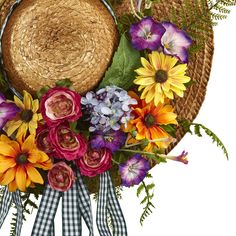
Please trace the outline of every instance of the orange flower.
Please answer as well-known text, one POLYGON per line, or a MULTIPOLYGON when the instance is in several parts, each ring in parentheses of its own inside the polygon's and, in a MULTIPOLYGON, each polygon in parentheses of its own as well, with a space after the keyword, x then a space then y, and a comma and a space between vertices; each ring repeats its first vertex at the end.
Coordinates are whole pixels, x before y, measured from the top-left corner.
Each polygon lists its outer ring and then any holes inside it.
MULTIPOLYGON (((160 126, 164 125, 173 124, 177 125, 178 124, 176 120, 177 115, 173 111, 173 106, 166 104, 160 104, 156 107, 153 102, 148 104, 143 100, 139 99, 138 104, 133 109, 133 113, 135 117, 134 119, 130 121, 125 131, 129 131, 136 130, 137 134, 135 138, 139 141, 140 140, 147 139, 150 141, 169 138, 169 141, 165 142, 150 142, 145 150, 151 151, 154 146, 158 146, 158 148, 167 148, 171 141, 171 136, 160 126)), ((136 100, 138 98, 135 96, 136 100)))
POLYGON ((52 168, 52 163, 49 157, 43 152, 37 149, 35 142, 35 136, 33 135, 28 136, 27 140, 22 141, 22 136, 16 141, 10 140, 6 135, 1 135, 0 138, 0 185, 8 185, 8 189, 12 192, 18 189, 22 191, 26 191, 26 188, 30 186, 34 183, 44 184, 44 180, 36 168, 40 168, 44 170, 48 170, 52 168))

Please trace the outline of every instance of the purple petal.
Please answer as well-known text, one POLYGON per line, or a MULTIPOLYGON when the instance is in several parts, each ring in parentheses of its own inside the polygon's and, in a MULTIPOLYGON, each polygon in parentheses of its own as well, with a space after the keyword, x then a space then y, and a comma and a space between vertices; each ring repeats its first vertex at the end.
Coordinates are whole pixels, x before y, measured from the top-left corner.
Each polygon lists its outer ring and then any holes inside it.
POLYGON ((151 17, 146 17, 139 22, 132 25, 130 29, 131 41, 133 47, 138 50, 142 50, 146 49, 155 50, 159 47, 161 42, 161 38, 165 32, 165 28, 160 24, 155 22, 151 17))
POLYGON ((192 40, 185 31, 179 29, 173 24, 169 22, 164 22, 161 24, 165 27, 166 31, 163 36, 161 40, 161 43, 164 50, 163 50, 166 54, 175 56, 179 58, 181 62, 186 63, 188 60, 188 53, 187 49, 191 46, 192 42, 192 40))
POLYGON ((5 96, 1 93, 0 94, 0 104, 6 101, 6 100, 5 96))
POLYGON ((0 125, 0 129, 2 129, 5 125, 7 121, 15 117, 16 115, 20 110, 14 103, 8 103, 4 102, 0 104, 0 121, 1 119, 0 125))
POLYGON ((127 163, 120 164, 120 168, 119 168, 121 176, 122 181, 122 185, 129 187, 134 185, 138 185, 145 177, 147 173, 150 168, 150 163, 139 154, 135 154, 127 161, 125 162, 127 163))

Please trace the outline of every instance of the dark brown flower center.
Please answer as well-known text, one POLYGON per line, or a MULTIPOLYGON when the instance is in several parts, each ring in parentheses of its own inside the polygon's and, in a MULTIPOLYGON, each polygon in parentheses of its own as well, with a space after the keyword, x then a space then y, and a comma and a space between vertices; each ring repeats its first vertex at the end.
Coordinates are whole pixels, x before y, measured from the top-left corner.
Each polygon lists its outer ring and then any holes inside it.
POLYGON ((147 128, 149 128, 155 125, 156 125, 156 121, 155 117, 151 114, 147 114, 144 119, 144 122, 147 128))
POLYGON ((31 120, 33 116, 33 112, 32 111, 27 109, 27 110, 22 111, 20 116, 23 121, 27 122, 31 121, 31 120))
POLYGON ((155 79, 157 83, 163 83, 167 81, 168 77, 168 75, 166 71, 161 69, 157 71, 155 75, 155 79))
POLYGON ((25 153, 21 153, 17 156, 16 161, 18 165, 22 165, 28 163, 28 155, 25 153))

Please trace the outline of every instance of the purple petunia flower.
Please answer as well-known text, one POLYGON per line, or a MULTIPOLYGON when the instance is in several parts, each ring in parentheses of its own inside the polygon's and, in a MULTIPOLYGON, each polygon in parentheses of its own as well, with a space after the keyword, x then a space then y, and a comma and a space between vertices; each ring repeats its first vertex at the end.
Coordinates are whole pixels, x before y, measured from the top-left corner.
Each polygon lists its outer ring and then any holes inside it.
POLYGON ((120 131, 111 131, 104 133, 101 131, 97 131, 93 136, 91 140, 91 147, 94 149, 101 150, 99 149, 105 148, 109 149, 112 153, 116 152, 119 149, 125 144, 126 139, 126 135, 124 132, 120 131))
POLYGON ((181 62, 186 63, 188 62, 188 49, 191 45, 192 44, 192 40, 185 31, 181 30, 178 28, 173 24, 169 22, 163 22, 162 24, 166 31, 161 39, 161 44, 163 48, 164 53, 170 55, 172 55, 178 57, 181 62))
POLYGON ((139 154, 134 154, 126 163, 120 164, 119 170, 121 175, 122 185, 128 187, 135 185, 137 185, 146 177, 147 173, 150 169, 150 165, 148 161, 145 159, 139 154))
POLYGON ((131 39, 132 45, 135 49, 140 50, 149 49, 153 51, 159 48, 161 44, 161 39, 166 30, 165 29, 160 23, 156 23, 153 19, 152 17, 146 17, 139 22, 132 25, 129 32, 131 36, 131 39))
POLYGON ((3 94, 0 93, 0 129, 2 129, 5 125, 7 121, 15 117, 16 115, 20 110, 14 103, 6 102, 6 100, 3 94))

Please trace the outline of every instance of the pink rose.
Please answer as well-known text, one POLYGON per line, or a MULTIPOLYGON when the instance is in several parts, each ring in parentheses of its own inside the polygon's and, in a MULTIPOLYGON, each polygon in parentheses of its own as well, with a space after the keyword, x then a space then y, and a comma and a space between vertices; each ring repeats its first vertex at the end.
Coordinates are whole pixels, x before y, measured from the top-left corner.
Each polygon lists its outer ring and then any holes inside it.
POLYGON ((106 171, 112 167, 112 154, 110 150, 106 148, 103 148, 98 151, 96 150, 88 150, 86 154, 82 157, 76 161, 77 166, 80 168, 81 174, 86 176, 93 177, 97 175, 106 171))
POLYGON ((36 140, 37 148, 46 153, 51 157, 54 154, 55 150, 51 142, 49 135, 49 129, 47 125, 42 125, 37 128, 36 135, 36 140))
POLYGON ((52 127, 49 132, 49 137, 53 147, 54 147, 56 155, 55 157, 58 158, 62 159, 63 158, 69 161, 77 159, 81 157, 86 153, 87 149, 87 143, 85 139, 79 134, 74 133, 67 124, 63 123, 65 124, 61 124, 58 126, 52 127))
POLYGON ((50 187, 58 191, 60 191, 64 192, 70 189, 75 180, 75 175, 73 171, 67 164, 63 162, 60 162, 53 165, 52 169, 49 170, 48 175, 48 179, 50 187))
POLYGON ((45 94, 44 95, 41 100, 40 107, 43 118, 49 126, 56 125, 66 120, 66 121, 70 121, 72 122, 78 120, 81 116, 82 115, 81 108, 81 96, 77 93, 67 88, 61 87, 56 87, 51 89, 45 94))

